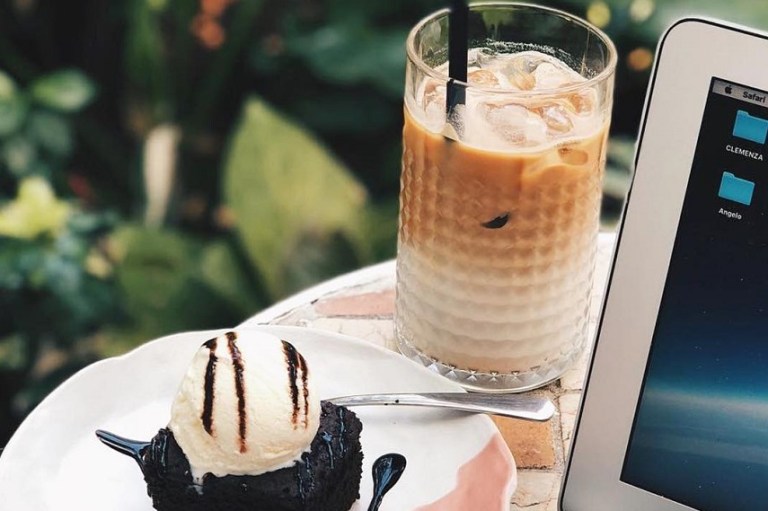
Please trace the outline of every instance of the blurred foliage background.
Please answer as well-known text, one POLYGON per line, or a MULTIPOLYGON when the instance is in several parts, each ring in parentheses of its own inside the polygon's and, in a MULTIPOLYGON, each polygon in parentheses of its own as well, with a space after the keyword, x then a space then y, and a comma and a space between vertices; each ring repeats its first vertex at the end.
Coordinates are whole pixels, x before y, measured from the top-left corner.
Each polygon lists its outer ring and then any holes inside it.
MULTIPOLYGON (((94 0, 3 0, 0 4, 0 447, 33 405, 73 372, 96 359, 125 352, 143 341, 175 331, 233 325, 281 297, 340 272, 395 256, 405 38, 411 25, 446 2, 435 0, 382 1, 336 0, 94 0)), ((768 7, 751 0, 559 0, 544 3, 583 16, 607 31, 619 48, 620 56, 604 206, 604 223, 609 229, 619 211, 628 185, 637 130, 656 44, 662 30, 675 18, 692 13, 713 15, 758 27, 768 25, 768 7)))

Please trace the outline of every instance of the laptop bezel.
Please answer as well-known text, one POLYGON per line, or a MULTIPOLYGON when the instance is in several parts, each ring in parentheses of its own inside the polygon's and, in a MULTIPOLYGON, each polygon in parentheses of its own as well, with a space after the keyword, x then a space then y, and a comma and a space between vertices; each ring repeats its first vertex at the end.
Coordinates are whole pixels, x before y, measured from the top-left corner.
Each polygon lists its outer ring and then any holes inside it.
POLYGON ((761 68, 756 58, 753 66, 745 65, 744 56, 768 55, 768 35, 738 26, 704 18, 685 18, 672 25, 661 39, 646 100, 635 160, 636 170, 624 210, 590 364, 573 435, 559 500, 559 511, 690 511, 694 509, 620 481, 620 476, 643 382, 652 339, 705 107, 713 76, 768 91, 768 68, 761 68))

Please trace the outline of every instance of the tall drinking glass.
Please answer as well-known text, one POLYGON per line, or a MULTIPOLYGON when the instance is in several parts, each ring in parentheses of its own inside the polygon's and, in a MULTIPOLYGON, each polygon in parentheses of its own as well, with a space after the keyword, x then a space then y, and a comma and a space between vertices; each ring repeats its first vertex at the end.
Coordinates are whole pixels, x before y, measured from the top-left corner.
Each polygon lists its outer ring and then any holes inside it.
POLYGON ((471 5, 469 19, 468 83, 454 84, 465 89, 465 103, 456 107, 450 122, 446 122, 446 90, 448 83, 448 10, 437 12, 415 25, 407 41, 404 140, 397 263, 396 334, 400 352, 471 389, 489 391, 520 391, 538 387, 557 378, 578 358, 585 346, 599 223, 602 184, 616 61, 616 49, 604 33, 582 20, 556 10, 524 4, 488 3, 471 5))

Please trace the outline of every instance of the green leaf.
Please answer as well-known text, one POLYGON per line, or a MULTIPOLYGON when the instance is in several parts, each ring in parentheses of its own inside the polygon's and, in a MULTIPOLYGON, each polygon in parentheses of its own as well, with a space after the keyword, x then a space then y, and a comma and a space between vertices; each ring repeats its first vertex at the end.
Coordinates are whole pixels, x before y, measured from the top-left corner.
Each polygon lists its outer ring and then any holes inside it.
POLYGON ((24 345, 24 341, 22 337, 18 335, 12 335, 8 337, 0 340, 0 371, 16 370, 23 369, 27 363, 26 357, 27 351, 24 345))
POLYGON ((0 70, 0 100, 6 100, 10 99, 16 95, 17 88, 14 80, 6 73, 0 70))
POLYGON ((18 177, 29 175, 34 173, 37 156, 37 152, 36 148, 28 138, 21 135, 16 135, 8 139, 0 147, 0 158, 12 174, 18 177))
POLYGON ((55 235, 64 229, 71 212, 71 206, 64 201, 57 199, 49 183, 41 178, 28 178, 20 183, 17 198, 0 209, 0 235, 23 239, 33 239, 44 234, 55 235))
POLYGON ((306 232, 298 241, 297 246, 287 255, 284 265, 291 270, 285 274, 285 284, 287 289, 292 290, 303 289, 317 283, 318 280, 343 273, 359 265, 359 261, 354 247, 346 236, 339 232, 330 233, 330 235, 312 232, 306 232))
POLYGON ((231 244, 222 241, 208 244, 203 251, 200 264, 200 272, 199 276, 207 286, 230 304, 233 310, 239 312, 242 318, 251 315, 266 304, 257 299, 257 294, 251 285, 243 267, 243 263, 235 254, 231 244))
POLYGON ((70 113, 79 111, 87 106, 94 98, 96 94, 96 88, 93 82, 80 71, 73 69, 68 69, 51 73, 36 80, 30 85, 30 92, 33 99, 40 104, 52 109, 70 113))
POLYGON ((116 226, 119 218, 116 211, 106 211, 92 212, 78 211, 73 213, 68 222, 69 229, 74 233, 80 236, 97 236, 105 233, 116 226))
MULTIPOLYGON (((0 137, 5 137, 17 131, 23 123, 26 117, 28 109, 28 102, 21 96, 16 96, 4 97, 0 91, 0 137)), ((0 89, 2 85, 0 82, 0 89)))
POLYGON ((292 112, 312 129, 325 133, 353 133, 357 135, 379 131, 400 123, 399 114, 402 108, 392 108, 389 102, 384 97, 367 92, 347 91, 340 91, 336 93, 327 93, 320 97, 313 97, 297 98, 292 104, 292 112), (365 120, 361 122, 360 112, 365 112, 365 120))
POLYGON ((337 24, 323 27, 307 35, 297 36, 288 41, 289 50, 302 58, 317 76, 332 83, 349 84, 368 83, 380 91, 393 97, 402 97, 405 77, 405 40, 407 36, 407 30, 395 29, 384 31, 373 31, 368 27, 337 24))
POLYGON ((69 123, 59 114, 43 111, 37 111, 30 115, 28 127, 29 133, 39 144, 43 148, 56 157, 66 157, 70 155, 73 149, 73 137, 72 130, 69 123))
POLYGON ((242 118, 232 138, 224 169, 224 188, 226 200, 235 213, 238 235, 271 296, 278 297, 296 288, 289 283, 291 270, 286 262, 307 238, 328 241, 340 234, 352 241, 355 253, 353 257, 359 259, 363 245, 360 241, 366 193, 347 168, 337 160, 308 133, 279 114, 258 98, 246 102, 242 118))
POLYGON ((125 226, 114 233, 110 240, 117 263, 115 274, 123 299, 123 305, 130 319, 130 324, 124 330, 112 332, 117 343, 116 350, 121 351, 158 336, 182 330, 199 329, 238 323, 247 317, 243 312, 232 307, 231 302, 223 298, 205 282, 210 269, 203 270, 203 243, 195 239, 172 231, 134 226, 125 226))
POLYGON ((147 0, 147 3, 151 9, 155 11, 160 12, 165 11, 168 6, 168 0, 147 0))
POLYGON ((162 230, 153 230, 132 226, 127 226, 116 231, 110 240, 117 255, 118 263, 116 274, 119 287, 123 292, 128 312, 135 320, 151 328, 167 325, 169 330, 182 326, 183 320, 167 313, 175 309, 178 313, 179 302, 175 299, 194 272, 194 261, 199 255, 201 249, 200 245, 179 234, 162 230))
POLYGON ((123 45, 124 54, 122 60, 125 79, 135 92, 140 102, 146 103, 152 122, 168 121, 172 108, 173 98, 171 94, 172 70, 169 64, 161 24, 162 12, 156 10, 149 1, 142 1, 128 2, 126 15, 127 25, 123 45))

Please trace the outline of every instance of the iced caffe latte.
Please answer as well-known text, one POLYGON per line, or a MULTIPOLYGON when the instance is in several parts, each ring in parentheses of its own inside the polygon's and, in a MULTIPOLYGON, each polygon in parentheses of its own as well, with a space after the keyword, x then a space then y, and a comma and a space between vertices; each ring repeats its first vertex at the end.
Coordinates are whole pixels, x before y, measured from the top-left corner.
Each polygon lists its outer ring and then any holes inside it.
MULTIPOLYGON (((612 85, 612 46, 604 39, 604 64, 554 46, 487 40, 469 50, 466 102, 458 107, 454 122, 446 123, 446 63, 409 62, 406 93, 397 272, 396 331, 400 351, 471 388, 486 390, 525 390, 555 379, 579 356, 585 345, 596 247, 612 85)), ((412 61, 431 44, 417 33, 440 21, 427 21, 411 35, 409 55, 412 61)), ((535 10, 537 16, 554 16, 549 10, 507 6, 500 9, 535 10)))

